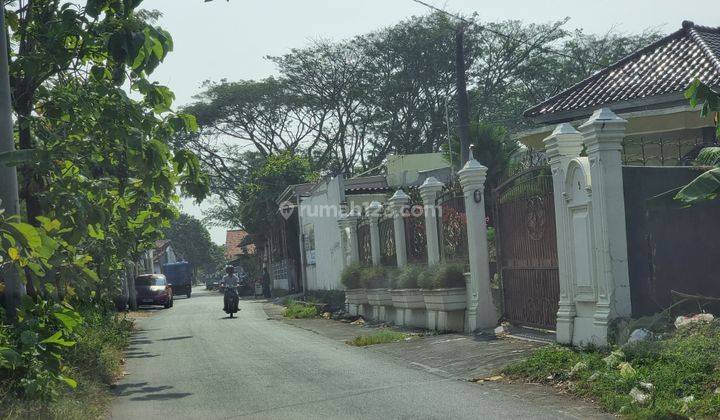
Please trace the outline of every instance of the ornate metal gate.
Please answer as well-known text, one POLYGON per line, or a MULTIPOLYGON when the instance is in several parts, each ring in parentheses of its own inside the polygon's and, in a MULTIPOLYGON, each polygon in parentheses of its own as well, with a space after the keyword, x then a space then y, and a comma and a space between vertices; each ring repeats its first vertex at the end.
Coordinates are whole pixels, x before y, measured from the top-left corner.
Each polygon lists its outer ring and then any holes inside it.
POLYGON ((517 324, 555 330, 559 296, 559 282, 552 177, 548 166, 541 166, 518 174, 500 185, 494 192, 495 222, 498 257, 498 267, 503 287, 503 316, 506 320, 517 324))

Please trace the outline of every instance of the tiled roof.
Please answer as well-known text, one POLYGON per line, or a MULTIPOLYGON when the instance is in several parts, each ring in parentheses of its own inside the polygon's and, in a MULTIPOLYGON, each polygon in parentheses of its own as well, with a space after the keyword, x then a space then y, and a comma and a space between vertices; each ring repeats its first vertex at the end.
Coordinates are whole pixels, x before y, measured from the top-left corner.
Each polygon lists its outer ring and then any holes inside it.
POLYGON ((247 235, 248 235, 246 231, 242 230, 228 230, 226 232, 225 255, 228 260, 232 260, 241 255, 250 255, 255 253, 255 245, 251 244, 244 247, 240 245, 247 235))
POLYGON ((528 109, 524 114, 527 117, 539 117, 608 105, 619 102, 645 99, 650 97, 671 94, 681 94, 696 77, 710 86, 720 86, 720 28, 701 27, 686 21, 681 29, 626 57, 545 101, 528 109))
POLYGON ((371 191, 384 191, 388 189, 387 178, 383 175, 375 175, 373 176, 367 176, 352 178, 345 180, 344 184, 346 192, 371 191))
POLYGON ((156 240, 155 243, 155 248, 153 254, 153 260, 156 261, 160 261, 160 258, 167 252, 167 248, 171 245, 171 241, 167 239, 163 239, 161 240, 156 240))

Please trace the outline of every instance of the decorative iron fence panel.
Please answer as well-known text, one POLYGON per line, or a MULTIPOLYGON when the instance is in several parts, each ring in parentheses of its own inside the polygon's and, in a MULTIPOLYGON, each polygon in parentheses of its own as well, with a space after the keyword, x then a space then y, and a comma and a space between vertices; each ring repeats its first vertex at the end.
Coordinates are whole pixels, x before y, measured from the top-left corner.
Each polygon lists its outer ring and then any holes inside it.
POLYGON ((360 221, 357 227, 357 230, 359 258, 360 263, 364 265, 372 265, 372 253, 371 248, 370 227, 367 219, 360 221))
POLYGON ((468 262, 468 256, 467 223, 464 199, 461 188, 455 186, 450 188, 438 197, 436 201, 437 214, 438 238, 440 242, 440 254, 443 261, 454 262, 468 262))
POLYGON ((423 264, 427 264, 427 251, 425 223, 422 205, 415 205, 403 216, 405 227, 406 249, 407 259, 408 263, 423 264))
POLYGON ((503 317, 508 321, 519 324, 550 329, 555 329, 559 298, 559 280, 552 177, 548 166, 541 166, 516 175, 499 186, 494 193, 495 221, 498 270, 501 276, 503 291, 503 317))
POLYGON ((380 218, 379 227, 381 265, 389 267, 397 267, 397 260, 395 244, 394 222, 392 216, 380 218))

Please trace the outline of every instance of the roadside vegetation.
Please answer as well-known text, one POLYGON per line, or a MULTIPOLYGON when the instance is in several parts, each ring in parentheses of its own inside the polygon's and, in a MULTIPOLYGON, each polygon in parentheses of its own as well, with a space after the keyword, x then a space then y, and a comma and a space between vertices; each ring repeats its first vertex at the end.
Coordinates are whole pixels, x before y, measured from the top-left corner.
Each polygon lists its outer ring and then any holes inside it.
POLYGON ((373 334, 365 336, 358 336, 353 339, 348 341, 347 344, 360 347, 378 344, 388 343, 402 341, 412 337, 412 334, 400 332, 389 329, 383 329, 373 334))
POLYGON ((3 144, 0 163, 0 296, 4 309, 0 314, 0 416, 11 418, 102 418, 109 396, 107 386, 121 373, 122 349, 126 347, 132 323, 115 312, 116 307, 124 310, 146 250, 152 249, 178 215, 179 194, 201 200, 208 194, 208 179, 201 169, 197 156, 174 140, 191 135, 198 129, 194 116, 172 111, 174 96, 170 89, 149 79, 174 46, 170 34, 156 25, 159 13, 140 9, 141 1, 90 0, 82 2, 21 1, 4 3, 4 11, 9 83, 2 88, 12 109, 1 137, 15 144, 3 144))
POLYGON ((116 314, 110 306, 88 303, 80 304, 74 309, 67 304, 35 305, 27 298, 25 304, 19 312, 19 323, 15 328, 4 324, 0 330, 0 405, 0 418, 15 419, 39 418, 70 419, 100 418, 105 415, 111 398, 107 388, 122 374, 123 366, 122 351, 127 347, 134 323, 123 314, 116 314))
POLYGON ((313 318, 319 316, 319 310, 315 305, 296 301, 292 299, 288 299, 286 303, 285 302, 286 307, 283 311, 283 316, 287 318, 296 319, 300 319, 313 318))
POLYGON ((657 340, 639 341, 604 351, 593 349, 577 350, 559 346, 544 346, 526 360, 508 367, 502 372, 511 378, 555 385, 574 395, 596 401, 604 410, 634 418, 718 418, 720 414, 720 322, 716 320, 711 322, 696 322, 659 336, 657 340))

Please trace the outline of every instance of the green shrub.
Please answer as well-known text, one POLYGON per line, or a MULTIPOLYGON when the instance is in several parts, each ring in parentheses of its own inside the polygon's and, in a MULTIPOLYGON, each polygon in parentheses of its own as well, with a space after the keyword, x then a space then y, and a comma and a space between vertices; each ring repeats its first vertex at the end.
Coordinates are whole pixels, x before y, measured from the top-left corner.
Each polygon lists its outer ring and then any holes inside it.
POLYGON ((326 309, 330 311, 334 311, 345 308, 345 292, 341 290, 316 290, 312 291, 307 291, 305 295, 308 301, 313 301, 325 304, 326 309))
POLYGON ((76 367, 83 376, 95 378, 106 384, 111 384, 121 372, 122 351, 127 346, 133 326, 132 321, 119 314, 104 314, 97 312, 83 312, 86 323, 80 328, 76 345, 68 352, 67 359, 68 363, 76 367))
POLYGON ((401 341, 412 336, 409 334, 387 329, 383 329, 373 334, 365 336, 358 336, 346 343, 355 346, 366 346, 370 345, 394 342, 401 341))
POLYGON ((354 263, 349 265, 344 268, 341 274, 340 280, 344 287, 349 290, 353 289, 357 289, 361 288, 361 274, 364 267, 357 263, 354 263))
POLYGON ((290 300, 286 308, 283 312, 283 316, 287 318, 296 319, 301 319, 312 318, 318 316, 318 309, 315 305, 309 304, 305 304, 292 300, 290 300))
POLYGON ((462 264, 452 263, 440 263, 421 272, 418 281, 419 287, 425 289, 431 289, 450 288, 465 287, 465 280, 464 267, 462 264))
POLYGON ((389 287, 389 271, 385 267, 379 266, 371 266, 367 267, 362 267, 360 275, 360 284, 362 288, 373 289, 389 287))
POLYGON ((418 287, 424 289, 431 289, 436 288, 434 285, 435 271, 436 273, 438 266, 434 264, 433 266, 423 267, 419 272, 417 279, 418 287))
POLYGON ((464 287, 466 286, 464 265, 455 263, 444 263, 439 265, 434 277, 434 283, 437 288, 447 288, 464 287))
POLYGON ((392 286, 397 289, 409 289, 418 288, 418 282, 419 278, 426 267, 414 264, 410 264, 397 271, 397 276, 394 276, 392 286))

